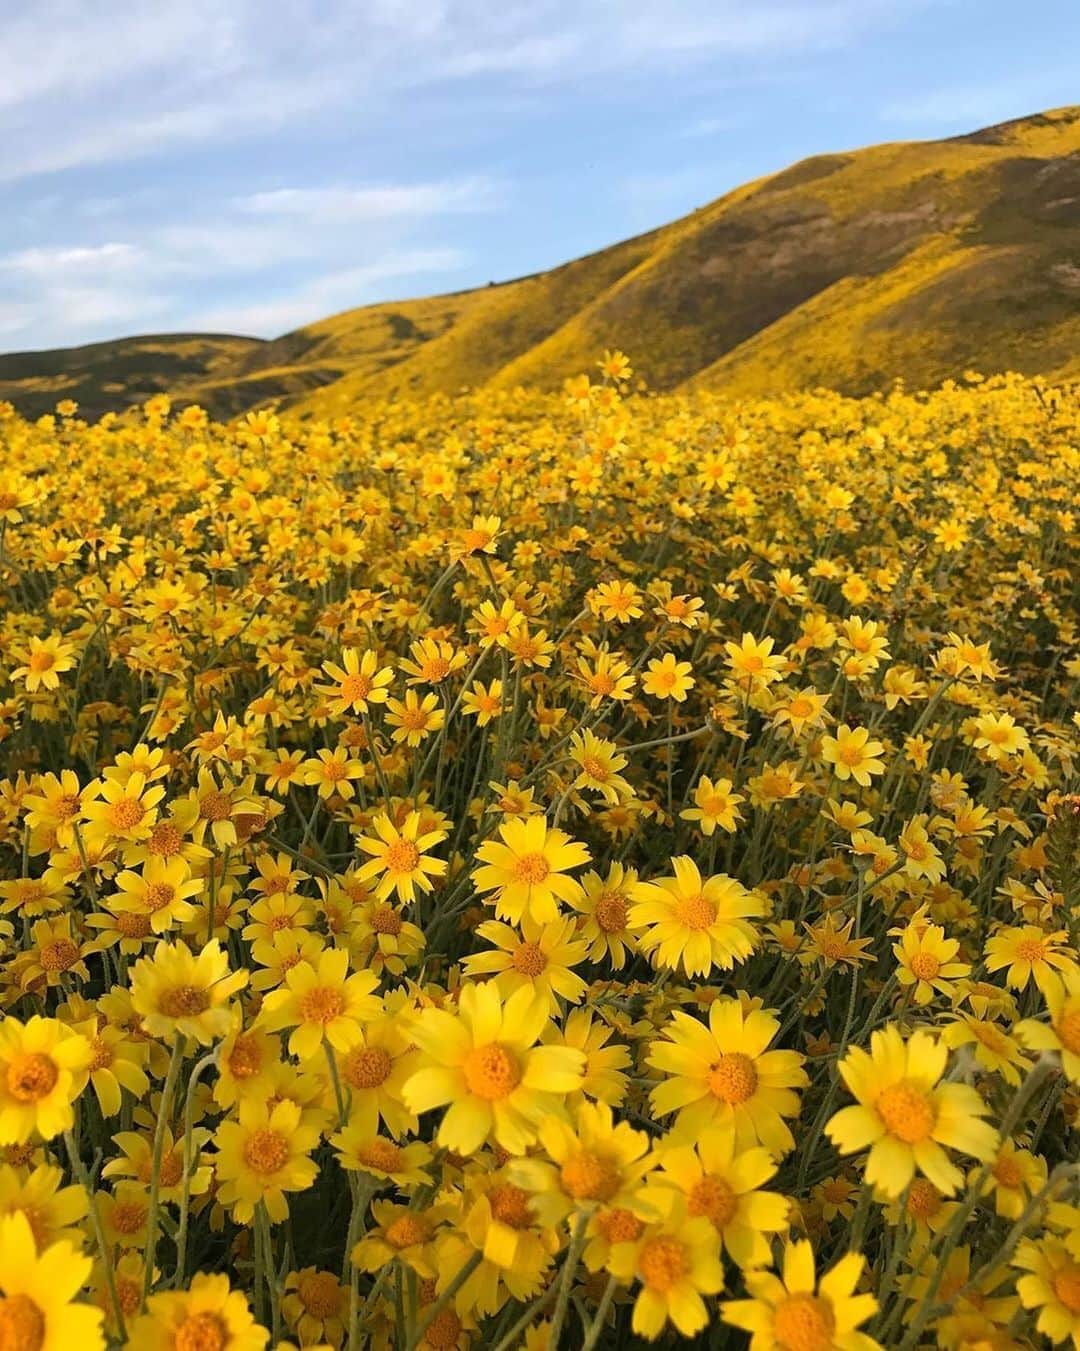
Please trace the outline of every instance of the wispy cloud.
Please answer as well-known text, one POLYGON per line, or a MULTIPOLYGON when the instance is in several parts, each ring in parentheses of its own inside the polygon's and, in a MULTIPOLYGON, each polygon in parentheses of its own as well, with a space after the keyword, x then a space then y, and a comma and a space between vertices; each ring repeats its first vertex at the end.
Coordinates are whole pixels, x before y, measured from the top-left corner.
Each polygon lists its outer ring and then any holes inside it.
POLYGON ((225 0, 187 0, 180 6, 153 0, 27 0, 0 13, 0 180, 115 160, 136 160, 179 146, 249 137, 349 110, 360 116, 396 92, 445 86, 483 76, 546 88, 615 73, 693 67, 719 56, 813 51, 843 45, 889 12, 885 0, 715 0, 670 0, 661 6, 642 0, 508 0, 493 6, 489 0, 364 0, 225 0))
POLYGON ((490 179, 475 177, 405 185, 332 186, 317 188, 284 188, 256 193, 237 200, 238 209, 258 216, 298 218, 314 224, 351 224, 404 217, 429 217, 462 212, 493 210, 505 201, 504 189, 490 179))

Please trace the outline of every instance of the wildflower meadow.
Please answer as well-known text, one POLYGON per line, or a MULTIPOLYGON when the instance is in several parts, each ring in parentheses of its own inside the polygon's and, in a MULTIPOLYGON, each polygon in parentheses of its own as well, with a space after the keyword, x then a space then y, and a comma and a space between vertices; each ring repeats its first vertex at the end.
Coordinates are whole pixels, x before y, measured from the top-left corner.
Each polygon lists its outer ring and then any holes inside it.
POLYGON ((760 1351, 1080 1347, 1080 785, 1078 781, 1080 392, 1009 374, 853 400, 823 391, 739 403, 713 393, 652 394, 617 351, 553 394, 523 389, 360 404, 333 422, 263 411, 226 424, 162 398, 89 424, 71 402, 32 423, 0 407, 0 1351, 262 1351, 262 1347, 449 1351, 680 1345, 760 1351))

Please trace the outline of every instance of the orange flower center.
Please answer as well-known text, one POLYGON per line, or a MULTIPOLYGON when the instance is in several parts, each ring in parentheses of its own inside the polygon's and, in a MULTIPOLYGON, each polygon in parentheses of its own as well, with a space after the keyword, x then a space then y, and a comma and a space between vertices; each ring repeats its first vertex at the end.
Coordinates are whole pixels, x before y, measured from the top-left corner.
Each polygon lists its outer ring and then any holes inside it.
POLYGON ((710 1070, 707 1081, 710 1092, 717 1098, 732 1106, 744 1103, 752 1097, 757 1090, 758 1078, 753 1061, 742 1053, 723 1054, 720 1059, 710 1070))
POLYGON ((1023 1179, 1022 1171, 1014 1156, 1006 1155, 999 1158, 993 1166, 993 1174, 998 1183, 1007 1188, 1016 1189, 1021 1186, 1023 1179))
POLYGON ((392 1060, 387 1051, 380 1047, 367 1047, 361 1046, 350 1051, 344 1060, 344 1076, 353 1088, 370 1089, 380 1086, 390 1075, 392 1068, 392 1060))
POLYGON ((138 799, 129 797, 121 797, 112 804, 109 814, 110 821, 114 829, 126 831, 134 829, 144 818, 145 810, 142 804, 138 799))
POLYGON ((616 933, 626 929, 627 909, 624 899, 616 895, 604 895, 596 903, 594 913, 598 927, 605 933, 616 933))
POLYGON ((54 804, 54 815, 59 821, 67 820, 74 816, 79 810, 81 806, 81 798, 77 795, 66 795, 57 799, 54 804))
POLYGON ((148 848, 151 853, 161 857, 170 857, 178 853, 182 846, 182 835, 171 822, 167 821, 157 824, 152 831, 148 844, 148 848))
POLYGON ((342 1014, 346 1005, 343 995, 337 990, 329 987, 315 986, 303 994, 299 1001, 299 1009, 302 1020, 306 1022, 327 1024, 342 1014))
POLYGON ((633 1242, 639 1238, 644 1228, 643 1222, 628 1209, 617 1207, 601 1213, 597 1218, 597 1225, 604 1238, 610 1243, 633 1242))
POLYGON ((163 992, 158 1001, 159 1011, 169 1017, 179 1018, 195 1016, 205 1011, 211 1005, 208 991, 191 986, 180 986, 163 992))
POLYGON ((400 714, 401 724, 406 730, 419 731, 426 729, 428 718, 427 710, 420 705, 413 707, 406 707, 400 714))
POLYGON ((370 920, 371 926, 374 932, 396 937, 400 934, 403 926, 403 921, 400 915, 389 905, 382 905, 372 913, 370 920))
POLYGON ((775 1310, 773 1320, 773 1333, 775 1341, 783 1351, 828 1351, 832 1348, 836 1325, 832 1307, 829 1300, 800 1292, 787 1297, 775 1310))
POLYGON ((1066 1004, 1061 1017, 1053 1026, 1055 1031, 1065 1048, 1074 1055, 1080 1055, 1080 1000, 1071 1000, 1066 1004))
POLYGON ((604 782, 608 776, 607 766, 595 756, 586 755, 581 762, 582 769, 587 776, 599 782, 604 782))
POLYGON ((1017 943, 1015 948, 1016 956, 1021 959, 1032 963, 1044 960, 1046 955, 1046 945, 1038 940, 1025 939, 1017 943))
POLYGON ((53 652, 46 650, 37 650, 30 655, 28 663, 30 670, 36 673, 42 673, 51 669, 57 659, 53 652))
POLYGON ((224 1320, 218 1313, 210 1311, 203 1311, 190 1315, 176 1330, 173 1337, 173 1351, 224 1351, 230 1339, 230 1332, 224 1320))
POLYGON ((704 1176, 692 1187, 688 1200, 688 1211, 691 1216, 706 1216, 717 1230, 723 1230, 734 1218, 738 1209, 738 1198, 732 1187, 724 1178, 717 1176, 704 1176))
POLYGON ((425 1217, 406 1213, 394 1219, 384 1232, 384 1238, 389 1245, 398 1250, 426 1242, 431 1233, 431 1224, 425 1217))
POLYGON ((936 978, 940 970, 940 962, 932 954, 925 952, 916 952, 910 960, 910 968, 913 974, 920 980, 929 982, 936 978))
POLYGON ((904 1080, 885 1089, 878 1098, 875 1105, 878 1113, 889 1133, 907 1144, 917 1144, 930 1137, 936 1122, 936 1115, 933 1103, 926 1094, 904 1080))
POLYGON ((93 1058, 88 1068, 90 1074, 113 1065, 115 1056, 112 1048, 100 1037, 94 1037, 91 1043, 93 1058))
POLYGON ((203 819, 213 822, 227 819, 230 815, 232 807, 230 794, 217 790, 213 790, 203 795, 199 802, 200 815, 203 819))
POLYGON ((645 1243, 638 1258, 638 1266, 642 1281, 651 1290, 662 1294, 667 1292, 685 1276, 689 1269, 689 1263, 685 1247, 681 1242, 671 1236, 658 1236, 645 1243))
POLYGON ((388 845, 383 858, 383 863, 388 871, 398 873, 410 873, 415 870, 420 859, 420 854, 415 844, 405 839, 400 839, 388 845))
POLYGON ((48 1096, 56 1086, 59 1076, 59 1070, 55 1062, 47 1054, 36 1052, 16 1056, 9 1064, 6 1075, 6 1085, 11 1096, 23 1103, 36 1102, 48 1096))
POLYGON ((567 1158, 561 1167, 560 1178, 564 1191, 577 1200, 607 1202, 618 1192, 621 1179, 617 1163, 612 1159, 593 1152, 583 1151, 567 1158))
POLYGON ((462 1328, 461 1320, 452 1308, 446 1308, 439 1313, 428 1327, 424 1336, 424 1344, 434 1351, 449 1351, 457 1345, 462 1328))
POLYGON ((112 1216, 112 1226, 119 1234, 128 1236, 138 1233, 147 1220, 148 1210, 148 1205, 140 1201, 117 1202, 113 1209, 112 1216))
POLYGON ((524 1230, 535 1222, 529 1204, 529 1196, 525 1191, 511 1184, 505 1183, 492 1188, 488 1198, 493 1217, 498 1221, 515 1230, 524 1230))
POLYGON ((463 1063, 462 1068, 468 1090, 475 1096, 487 1101, 496 1101, 507 1097, 517 1086, 521 1078, 520 1068, 512 1054, 500 1044, 490 1044, 470 1050, 463 1063))
POLYGON ((149 885, 146 892, 146 904, 148 909, 155 913, 168 906, 173 901, 175 894, 175 889, 172 885, 162 882, 157 882, 149 885))
POLYGON ((532 853, 520 857, 514 867, 513 874, 516 881, 530 886, 542 883, 548 877, 550 870, 549 863, 542 853, 532 853))
POLYGON ((692 931, 700 931, 706 929, 716 921, 716 907, 701 894, 680 898, 675 908, 675 915, 680 922, 692 931))
POLYGON ((918 1219, 925 1221, 933 1217, 938 1211, 942 1202, 942 1196, 936 1187, 925 1178, 916 1177, 912 1182, 908 1198, 907 1207, 909 1214, 918 1219))
POLYGON ((116 929, 123 937, 135 939, 146 937, 150 931, 150 922, 148 916, 129 912, 121 912, 115 919, 116 929))
POLYGON ((242 1034, 237 1037, 228 1058, 228 1067, 236 1079, 248 1079, 257 1074, 261 1068, 262 1056, 258 1043, 254 1037, 248 1034, 242 1034))
POLYGON ((345 701, 351 703, 359 703, 366 699, 372 688, 371 681, 364 675, 358 673, 347 676, 342 682, 340 689, 341 698, 345 701))
POLYGON ((548 959, 538 944, 534 942, 522 943, 514 953, 512 959, 512 967, 518 973, 529 978, 535 978, 542 974, 548 963, 548 959))
POLYGON ((1057 1299, 1074 1315, 1080 1315, 1080 1263, 1067 1261, 1065 1265, 1053 1275, 1052 1286, 1057 1299))
POLYGON ((36 1303, 28 1296, 20 1293, 0 1299, 0 1348, 4 1351, 39 1351, 44 1344, 46 1331, 45 1317, 36 1303))
POLYGON ((395 1172, 401 1167, 402 1151, 394 1142, 377 1138, 356 1149, 356 1157, 363 1165, 389 1173, 395 1172))
POLYGON ((40 958, 42 968, 46 971, 66 971, 79 960, 79 949, 70 939, 62 938, 42 948, 40 958))
POLYGON ((279 1132, 266 1128, 261 1128, 254 1131, 245 1143, 243 1151, 245 1161, 252 1170, 261 1175, 271 1175, 279 1171, 289 1159, 289 1150, 287 1140, 279 1132))
POLYGON ((307 1312, 322 1320, 333 1317, 340 1311, 343 1291, 335 1276, 329 1272, 310 1272, 300 1276, 297 1288, 298 1295, 307 1312))

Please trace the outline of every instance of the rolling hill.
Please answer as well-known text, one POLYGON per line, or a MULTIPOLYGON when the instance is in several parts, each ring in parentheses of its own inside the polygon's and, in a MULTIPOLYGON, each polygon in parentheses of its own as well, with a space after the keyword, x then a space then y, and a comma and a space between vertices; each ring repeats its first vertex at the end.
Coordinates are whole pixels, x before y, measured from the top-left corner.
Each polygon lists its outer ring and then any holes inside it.
POLYGON ((1080 377, 1080 107, 1057 109, 946 140, 889 144, 815 157, 739 188, 680 220, 546 272, 471 291, 349 310, 268 342, 234 337, 192 336, 127 339, 88 348, 0 357, 0 395, 31 414, 66 396, 77 399, 86 414, 125 405, 161 388, 225 417, 252 406, 278 402, 318 416, 337 414, 358 398, 452 393, 469 386, 553 385, 591 364, 602 347, 621 345, 654 388, 723 387, 738 395, 822 385, 861 395, 901 377, 910 385, 931 385, 971 368, 1080 377))

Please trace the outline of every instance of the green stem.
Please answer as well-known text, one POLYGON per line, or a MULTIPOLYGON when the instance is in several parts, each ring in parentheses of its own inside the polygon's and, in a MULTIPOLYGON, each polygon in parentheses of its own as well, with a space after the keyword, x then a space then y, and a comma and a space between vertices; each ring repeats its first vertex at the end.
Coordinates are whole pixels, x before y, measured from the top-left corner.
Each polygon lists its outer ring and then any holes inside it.
POLYGON ((153 1144, 149 1208, 147 1227, 147 1244, 141 1304, 145 1306, 152 1282, 156 1252, 159 1203, 160 1177, 165 1131, 169 1119, 176 1083, 183 1057, 184 1038, 178 1033, 173 1047, 160 1103, 153 1144))

